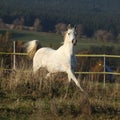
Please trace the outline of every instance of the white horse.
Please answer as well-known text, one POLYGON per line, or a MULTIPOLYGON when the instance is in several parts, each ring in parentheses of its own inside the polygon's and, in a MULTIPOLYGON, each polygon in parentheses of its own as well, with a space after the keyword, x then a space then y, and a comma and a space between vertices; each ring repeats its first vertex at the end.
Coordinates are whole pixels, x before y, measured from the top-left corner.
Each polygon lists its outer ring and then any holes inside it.
POLYGON ((80 84, 73 73, 73 69, 76 65, 76 59, 74 51, 74 46, 75 46, 77 42, 76 37, 76 30, 75 28, 71 28, 69 24, 68 30, 65 32, 64 41, 63 45, 61 46, 56 50, 46 47, 41 48, 37 50, 38 41, 36 40, 35 40, 28 42, 27 47, 27 52, 32 59, 33 57, 33 72, 36 73, 39 69, 43 67, 47 69, 48 73, 47 76, 48 76, 52 73, 61 72, 65 72, 69 75, 68 76, 69 83, 72 79, 80 89, 82 92, 83 90, 80 85, 80 84))

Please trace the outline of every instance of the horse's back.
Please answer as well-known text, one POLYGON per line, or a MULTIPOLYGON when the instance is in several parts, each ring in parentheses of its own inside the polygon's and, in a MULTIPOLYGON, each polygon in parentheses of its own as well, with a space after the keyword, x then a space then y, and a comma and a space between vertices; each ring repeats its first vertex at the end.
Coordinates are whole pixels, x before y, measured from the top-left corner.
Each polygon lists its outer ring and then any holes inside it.
POLYGON ((46 65, 50 57, 54 52, 56 50, 46 47, 38 49, 34 56, 33 61, 33 69, 36 69, 33 71, 37 71, 37 69, 39 69, 41 67, 46 67, 46 65))
POLYGON ((38 50, 37 51, 35 54, 35 57, 46 55, 52 54, 55 50, 51 48, 47 47, 43 47, 45 48, 41 48, 38 50))

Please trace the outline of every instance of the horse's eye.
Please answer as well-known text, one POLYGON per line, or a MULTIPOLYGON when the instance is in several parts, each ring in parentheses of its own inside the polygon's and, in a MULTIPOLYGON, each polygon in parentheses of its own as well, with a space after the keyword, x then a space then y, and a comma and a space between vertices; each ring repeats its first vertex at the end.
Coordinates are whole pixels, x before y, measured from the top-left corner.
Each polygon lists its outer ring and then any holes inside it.
POLYGON ((70 35, 70 33, 67 34, 70 35))

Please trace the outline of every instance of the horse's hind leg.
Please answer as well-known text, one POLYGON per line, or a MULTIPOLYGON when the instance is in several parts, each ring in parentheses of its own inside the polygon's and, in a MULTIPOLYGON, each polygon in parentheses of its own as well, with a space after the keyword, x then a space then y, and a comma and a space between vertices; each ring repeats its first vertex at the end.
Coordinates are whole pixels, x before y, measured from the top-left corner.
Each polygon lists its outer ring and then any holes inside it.
POLYGON ((33 72, 34 74, 37 73, 37 72, 39 68, 37 67, 33 64, 33 72))
POLYGON ((51 77, 51 73, 47 73, 47 76, 46 74, 45 79, 49 79, 51 77))

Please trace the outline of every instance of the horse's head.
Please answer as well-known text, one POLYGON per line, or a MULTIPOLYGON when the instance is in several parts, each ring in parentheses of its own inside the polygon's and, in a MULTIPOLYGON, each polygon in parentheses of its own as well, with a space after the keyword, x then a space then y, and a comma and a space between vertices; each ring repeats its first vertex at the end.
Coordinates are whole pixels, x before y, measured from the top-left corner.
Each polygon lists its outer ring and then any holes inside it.
POLYGON ((97 66, 102 67, 103 66, 103 62, 104 61, 100 60, 96 63, 97 66))
POLYGON ((76 27, 72 27, 69 25, 68 24, 68 29, 65 33, 64 39, 64 43, 70 43, 74 45, 76 45, 77 41, 76 36, 77 38, 76 27))
POLYGON ((104 64, 102 60, 98 60, 95 65, 92 69, 92 71, 98 72, 102 70, 103 68, 103 64, 104 64))

